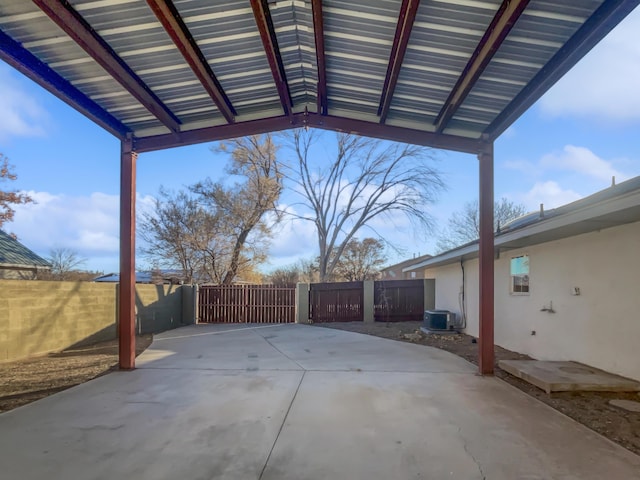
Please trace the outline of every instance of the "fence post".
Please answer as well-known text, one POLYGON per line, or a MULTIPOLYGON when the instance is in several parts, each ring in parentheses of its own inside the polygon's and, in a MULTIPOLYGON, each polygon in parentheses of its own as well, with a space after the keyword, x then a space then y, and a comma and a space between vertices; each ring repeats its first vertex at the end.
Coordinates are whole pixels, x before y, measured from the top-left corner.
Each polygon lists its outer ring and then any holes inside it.
POLYGON ((363 321, 366 323, 370 323, 375 321, 374 300, 374 281, 367 280, 363 282, 363 321))
POLYGON ((424 279, 424 310, 430 310, 435 309, 435 285, 436 279, 424 279))
POLYGON ((197 285, 193 284, 191 285, 182 285, 180 288, 182 295, 182 312, 181 323, 183 324, 190 325, 196 323, 197 307, 197 301, 198 289, 197 285))
POLYGON ((295 313, 296 323, 309 324, 309 283, 298 283, 296 286, 296 297, 295 301, 296 305, 295 313))

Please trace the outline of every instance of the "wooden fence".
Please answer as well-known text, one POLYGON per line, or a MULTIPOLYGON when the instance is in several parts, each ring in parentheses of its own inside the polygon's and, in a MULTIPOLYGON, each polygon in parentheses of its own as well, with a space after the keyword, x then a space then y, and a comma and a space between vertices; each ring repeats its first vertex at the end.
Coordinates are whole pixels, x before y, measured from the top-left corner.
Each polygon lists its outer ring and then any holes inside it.
POLYGON ((270 285, 205 285, 199 287, 198 310, 198 322, 203 323, 291 323, 295 321, 295 287, 281 287, 270 285))
POLYGON ((328 322, 363 321, 363 282, 337 282, 331 283, 311 284, 309 292, 309 314, 311 320, 316 323, 328 322))
POLYGON ((422 321, 424 312, 424 280, 414 280, 374 281, 374 317, 375 321, 383 321, 387 322, 402 321, 422 321))

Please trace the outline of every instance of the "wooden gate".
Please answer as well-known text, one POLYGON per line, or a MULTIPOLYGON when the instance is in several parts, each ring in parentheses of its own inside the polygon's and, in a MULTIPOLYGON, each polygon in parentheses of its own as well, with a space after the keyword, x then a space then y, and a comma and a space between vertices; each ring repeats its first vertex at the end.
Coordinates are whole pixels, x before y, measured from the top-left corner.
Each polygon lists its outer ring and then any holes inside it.
POLYGON ((329 283, 311 284, 309 292, 309 305, 310 319, 315 323, 330 322, 363 321, 363 282, 337 282, 335 283, 329 283))
POLYGON ((198 323, 291 323, 295 321, 295 287, 281 287, 270 285, 205 285, 199 287, 198 302, 198 323))
POLYGON ((421 278, 417 280, 406 280, 378 281, 374 282, 374 311, 375 321, 385 321, 389 322, 402 321, 422 321, 424 313, 424 282, 421 278))

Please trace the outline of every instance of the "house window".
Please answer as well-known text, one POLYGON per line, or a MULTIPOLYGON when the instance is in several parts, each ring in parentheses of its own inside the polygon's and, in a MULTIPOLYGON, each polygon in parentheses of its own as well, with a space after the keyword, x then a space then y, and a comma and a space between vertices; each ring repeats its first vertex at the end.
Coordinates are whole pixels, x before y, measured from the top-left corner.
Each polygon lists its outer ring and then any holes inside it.
POLYGON ((510 267, 510 290, 512 294, 529 294, 530 290, 529 283, 529 255, 522 255, 524 256, 513 257, 511 258, 510 267))
POLYGON ((415 279, 416 277, 416 272, 411 272, 411 279, 415 279))

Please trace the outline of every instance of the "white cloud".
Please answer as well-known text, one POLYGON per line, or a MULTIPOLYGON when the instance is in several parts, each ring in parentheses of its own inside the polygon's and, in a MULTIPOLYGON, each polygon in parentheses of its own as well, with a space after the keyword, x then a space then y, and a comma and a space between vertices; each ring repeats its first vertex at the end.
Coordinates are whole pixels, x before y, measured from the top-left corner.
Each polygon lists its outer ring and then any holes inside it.
POLYGON ((581 198, 581 194, 569 189, 563 189, 556 181, 548 181, 544 182, 537 182, 530 190, 519 198, 529 210, 535 210, 539 208, 540 204, 544 204, 545 209, 555 208, 572 202, 581 198))
POLYGON ((532 162, 525 160, 508 160, 502 163, 503 167, 507 169, 518 171, 528 176, 535 176, 539 174, 540 170, 539 166, 532 162))
POLYGON ((540 106, 543 112, 549 115, 558 117, 567 116, 593 116, 595 120, 632 121, 640 120, 640 96, 637 88, 640 83, 640 42, 638 42, 638 31, 640 31, 640 9, 636 9, 552 88, 540 99, 540 106))
POLYGON ((35 98, 29 95, 16 81, 8 67, 0 65, 0 110, 0 140, 5 140, 14 137, 20 137, 41 136, 45 134, 45 127, 49 120, 48 114, 35 98))
POLYGON ((630 177, 629 176, 615 169, 611 161, 604 160, 587 148, 570 145, 566 145, 561 152, 555 152, 543 156, 539 162, 539 166, 544 169, 569 171, 579 173, 605 182, 610 181, 614 175, 617 181, 622 181, 630 177))
MULTIPOLYGON (((7 230, 15 233, 24 244, 41 255, 46 256, 52 248, 64 247, 77 251, 80 256, 89 259, 85 268, 113 271, 118 270, 119 239, 119 196, 96 192, 88 196, 74 196, 31 191, 27 192, 36 202, 17 206, 14 221, 6 226, 7 230)), ((149 196, 137 196, 137 211, 147 209, 154 199, 149 196)))
POLYGON ((293 263, 299 258, 310 258, 317 255, 317 237, 314 223, 312 221, 293 217, 300 214, 295 208, 289 205, 279 205, 279 208, 287 213, 282 223, 275 227, 269 250, 269 254, 272 260, 279 265, 287 263, 293 263))

